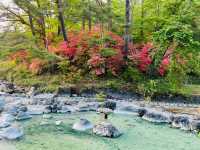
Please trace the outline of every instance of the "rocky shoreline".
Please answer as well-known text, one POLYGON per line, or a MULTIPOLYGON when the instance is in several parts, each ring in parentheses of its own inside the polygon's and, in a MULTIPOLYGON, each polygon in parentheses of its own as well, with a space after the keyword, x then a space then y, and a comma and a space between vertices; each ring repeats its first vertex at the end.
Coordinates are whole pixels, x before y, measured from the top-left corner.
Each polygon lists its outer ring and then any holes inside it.
MULTIPOLYGON (((64 114, 68 114, 78 112, 84 112, 91 111, 99 113, 99 108, 106 108, 111 110, 117 114, 130 114, 130 117, 134 116, 138 116, 147 121, 159 124, 169 124, 171 127, 196 133, 200 131, 200 113, 186 113, 185 108, 190 109, 195 111, 200 109, 200 105, 196 104, 191 104, 189 107, 181 103, 149 102, 144 101, 139 98, 133 97, 133 98, 125 96, 124 99, 118 98, 123 96, 121 93, 115 94, 107 98, 105 102, 99 102, 96 97, 89 94, 81 97, 77 96, 71 97, 69 93, 62 94, 58 93, 42 93, 44 94, 37 93, 37 95, 33 89, 27 90, 14 86, 9 85, 5 82, 1 82, 0 87, 0 139, 14 140, 22 137, 24 133, 22 128, 20 126, 16 126, 14 122, 19 122, 23 120, 31 119, 35 115, 42 115, 48 119, 48 115, 45 116, 45 114, 56 113, 64 114), (181 111, 173 111, 171 110, 183 110, 181 111)), ((113 137, 117 137, 122 134, 110 123, 103 122, 97 125, 93 125, 89 122, 85 120, 81 120, 79 124, 75 124, 74 127, 76 130, 81 124, 81 129, 88 129, 93 128, 93 132, 100 136, 113 137)), ((60 121, 55 124, 60 124, 60 121)))

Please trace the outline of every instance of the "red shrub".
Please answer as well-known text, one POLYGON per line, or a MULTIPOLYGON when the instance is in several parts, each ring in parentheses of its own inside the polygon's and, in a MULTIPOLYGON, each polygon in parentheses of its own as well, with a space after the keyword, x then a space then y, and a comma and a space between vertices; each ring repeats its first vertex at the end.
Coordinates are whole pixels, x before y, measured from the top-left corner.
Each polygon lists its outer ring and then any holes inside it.
POLYGON ((132 45, 130 45, 131 49, 130 47, 129 57, 133 62, 133 63, 137 65, 139 70, 143 72, 146 72, 149 66, 152 62, 152 60, 150 56, 150 51, 153 47, 151 43, 148 43, 143 46, 141 47, 135 47, 132 45))
POLYGON ((170 57, 168 56, 169 57, 165 57, 162 61, 158 70, 158 71, 161 76, 164 76, 166 72, 166 71, 168 68, 170 64, 170 57))
POLYGON ((113 74, 117 74, 123 64, 123 56, 122 52, 124 44, 124 43, 123 39, 119 36, 111 32, 105 32, 103 38, 107 38, 108 36, 108 40, 101 39, 100 30, 99 28, 95 28, 92 31, 88 32, 89 31, 73 32, 69 32, 68 36, 69 42, 60 42, 57 47, 55 47, 51 45, 49 47, 49 51, 65 57, 68 57, 72 62, 78 66, 89 65, 92 70, 96 70, 96 74, 100 75, 105 73, 106 72, 102 70, 109 69, 113 74), (107 58, 102 57, 100 53, 102 48, 111 48, 117 52, 116 55, 111 57, 107 58), (101 69, 96 66, 98 63, 100 66, 103 60, 105 63, 104 67, 105 68, 101 69))

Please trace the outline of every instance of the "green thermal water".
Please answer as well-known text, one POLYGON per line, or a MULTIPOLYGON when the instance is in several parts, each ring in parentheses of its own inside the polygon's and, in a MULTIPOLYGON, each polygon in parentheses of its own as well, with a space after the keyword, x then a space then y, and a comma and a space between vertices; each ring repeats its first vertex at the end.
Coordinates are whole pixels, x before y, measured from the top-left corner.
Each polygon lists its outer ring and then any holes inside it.
POLYGON ((41 117, 35 117, 31 120, 23 122, 22 124, 24 127, 25 132, 25 136, 22 140, 11 143, 0 143, 0 150, 200 150, 200 139, 196 136, 192 134, 188 133, 175 129, 170 128, 166 125, 157 125, 149 123, 131 115, 127 116, 123 115, 113 115, 109 117, 109 121, 111 122, 123 132, 122 136, 116 139, 112 139, 100 137, 94 135, 90 132, 81 133, 72 130, 71 127, 74 122, 78 121, 80 117, 86 118, 92 122, 97 123, 101 121, 100 116, 94 113, 81 113, 83 114, 65 115, 55 115, 52 119, 48 120, 49 125, 40 126, 41 121, 46 120, 41 117), (62 120, 63 124, 59 126, 54 125, 56 120, 62 120))

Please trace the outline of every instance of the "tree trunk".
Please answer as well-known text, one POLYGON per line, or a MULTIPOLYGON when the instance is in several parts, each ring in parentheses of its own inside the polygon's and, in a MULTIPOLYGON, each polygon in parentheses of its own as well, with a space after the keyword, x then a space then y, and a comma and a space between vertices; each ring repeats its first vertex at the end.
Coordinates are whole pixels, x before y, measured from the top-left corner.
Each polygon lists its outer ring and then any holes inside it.
MULTIPOLYGON (((44 44, 45 48, 48 49, 48 44, 46 36, 46 31, 45 20, 44 15, 41 11, 40 17, 38 21, 41 26, 41 32, 42 36, 41 34, 44 44)), ((41 10, 41 8, 40 1, 38 0, 36 1, 39 9, 41 10)))
POLYGON ((85 30, 85 16, 83 14, 82 21, 82 30, 85 30))
POLYGON ((61 32, 60 24, 59 26, 58 24, 57 31, 57 35, 60 36, 61 32))
POLYGON ((57 0, 58 13, 59 17, 60 24, 61 26, 60 25, 61 28, 64 40, 64 41, 68 42, 67 33, 66 33, 64 20, 62 6, 62 0, 57 0))
POLYGON ((31 30, 33 36, 35 36, 35 29, 33 23, 33 18, 30 12, 28 12, 29 21, 31 30))
POLYGON ((124 36, 125 40, 125 43, 124 48, 125 52, 124 56, 126 60, 127 58, 129 47, 128 47, 130 39, 130 33, 129 33, 131 22, 131 5, 130 0, 126 0, 125 7, 125 38, 124 36))

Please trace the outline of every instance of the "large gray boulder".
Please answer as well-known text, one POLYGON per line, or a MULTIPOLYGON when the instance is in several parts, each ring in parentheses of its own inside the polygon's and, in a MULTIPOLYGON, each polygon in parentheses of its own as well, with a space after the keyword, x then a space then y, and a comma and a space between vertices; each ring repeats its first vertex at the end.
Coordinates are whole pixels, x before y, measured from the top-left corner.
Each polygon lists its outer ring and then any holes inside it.
POLYGON ((10 123, 14 121, 15 119, 15 117, 13 115, 5 113, 4 113, 0 115, 0 122, 9 122, 10 123))
POLYGON ((149 122, 158 123, 170 123, 171 121, 170 119, 171 115, 170 113, 164 112, 153 110, 147 110, 146 112, 142 117, 143 119, 149 121, 149 122))
POLYGON ((17 127, 8 127, 10 128, 5 128, 4 130, 0 132, 0 137, 1 137, 8 140, 16 140, 21 138, 24 134, 22 130, 23 129, 21 129, 17 127))
POLYGON ((94 126, 93 131, 94 134, 98 135, 103 137, 116 138, 122 135, 122 133, 114 126, 110 123, 106 122, 103 122, 99 124, 94 126))
POLYGON ((126 106, 122 106, 118 108, 120 109, 116 109, 115 112, 115 113, 120 114, 127 114, 136 115, 141 117, 146 113, 146 109, 135 105, 130 105, 126 106))
POLYGON ((190 123, 190 128, 192 131, 199 132, 200 130, 200 120, 192 120, 190 123))
POLYGON ((117 105, 116 102, 112 101, 105 101, 103 104, 104 109, 105 108, 108 108, 112 110, 115 110, 117 105))
POLYGON ((0 128, 4 128, 9 127, 14 120, 14 116, 7 114, 2 114, 0 117, 0 128))
POLYGON ((191 118, 188 116, 173 116, 172 121, 172 127, 177 128, 179 128, 183 130, 190 130, 191 128, 191 123, 190 125, 191 121, 191 118))
POLYGON ((20 121, 30 119, 33 117, 27 112, 20 111, 17 115, 16 118, 16 120, 20 121))
POLYGON ((6 110, 7 112, 8 113, 15 116, 20 112, 26 112, 28 109, 26 106, 20 103, 18 104, 14 104, 7 106, 6 110))
POLYGON ((67 113, 71 113, 71 110, 67 107, 69 106, 61 106, 61 109, 56 112, 64 114, 67 113))
POLYGON ((92 123, 86 119, 81 119, 76 123, 74 124, 72 128, 75 130, 80 131, 84 131, 92 129, 93 127, 92 123))
POLYGON ((10 126, 12 124, 10 123, 5 121, 1 121, 0 124, 0 128, 6 128, 10 126))

